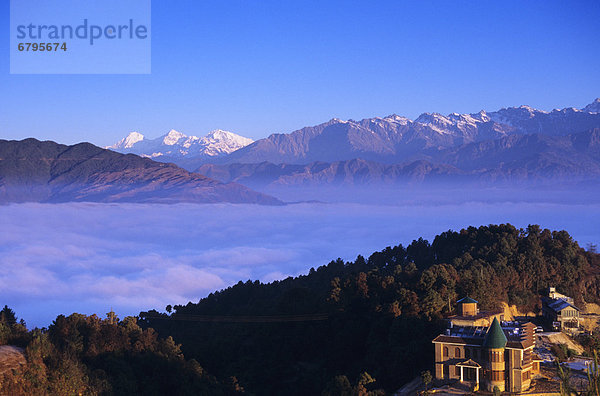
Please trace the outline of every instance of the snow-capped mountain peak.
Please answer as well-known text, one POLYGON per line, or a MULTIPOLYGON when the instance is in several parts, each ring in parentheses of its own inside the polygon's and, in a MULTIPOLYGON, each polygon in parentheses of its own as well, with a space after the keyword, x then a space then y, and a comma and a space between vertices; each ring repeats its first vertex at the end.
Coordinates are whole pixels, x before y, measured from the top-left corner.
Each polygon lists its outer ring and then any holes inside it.
POLYGON ((488 122, 491 120, 486 111, 485 110, 481 110, 480 112, 473 114, 469 115, 476 121, 483 122, 488 122))
POLYGON ((163 144, 171 146, 177 144, 178 141, 183 138, 186 138, 187 136, 173 129, 172 128, 163 138, 163 144))
POLYGON ((539 111, 535 109, 530 106, 526 105, 522 105, 518 107, 520 108, 518 109, 523 109, 531 113, 536 112, 534 111, 539 111))
POLYGON ((224 130, 217 129, 217 130, 212 131, 204 137, 200 139, 200 143, 205 147, 204 152, 206 155, 213 156, 227 154, 253 143, 253 140, 224 130))
POLYGON ((414 121, 420 124, 429 126, 432 129, 441 134, 445 134, 448 132, 447 129, 452 126, 453 122, 450 118, 438 113, 423 113, 414 121))
POLYGON ((400 125, 406 125, 412 121, 406 117, 401 116, 396 114, 391 114, 391 115, 384 117, 383 120, 389 122, 396 123, 400 125))
POLYGON ((132 132, 128 134, 128 136, 122 139, 114 145, 106 147, 106 148, 111 149, 129 149, 135 144, 139 142, 144 140, 144 135, 141 134, 137 132, 132 132))
POLYGON ((236 142, 245 142, 249 144, 247 141, 252 142, 252 140, 230 132, 221 129, 217 129, 208 133, 203 139, 210 140, 218 141, 220 140, 236 142))
POLYGON ((596 98, 595 100, 584 108, 581 110, 588 113, 600 113, 600 98, 596 98))
POLYGON ((166 134, 155 139, 147 139, 142 135, 137 132, 132 132, 128 136, 112 146, 106 147, 122 153, 132 153, 147 157, 155 158, 164 157, 201 157, 205 156, 212 157, 228 154, 234 151, 253 143, 253 140, 230 132, 218 129, 213 131, 201 138, 194 136, 188 136, 173 129, 166 134))

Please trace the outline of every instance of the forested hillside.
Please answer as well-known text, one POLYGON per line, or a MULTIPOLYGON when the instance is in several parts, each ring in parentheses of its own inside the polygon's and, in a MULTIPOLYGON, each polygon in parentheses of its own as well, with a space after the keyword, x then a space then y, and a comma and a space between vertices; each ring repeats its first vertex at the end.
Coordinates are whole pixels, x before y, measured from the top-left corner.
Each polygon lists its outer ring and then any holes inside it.
POLYGON ((454 309, 456 300, 467 295, 479 301, 482 309, 495 308, 503 301, 516 305, 523 310, 539 310, 539 293, 550 285, 575 298, 576 303, 600 301, 600 257, 592 246, 586 251, 577 244, 566 231, 549 231, 534 225, 524 230, 507 224, 467 228, 459 232, 449 231, 437 236, 432 243, 422 239, 414 240, 407 248, 400 245, 374 253, 366 260, 360 256, 353 262, 333 261, 305 275, 267 284, 249 281, 212 294, 196 303, 166 308, 170 315, 153 311, 140 313, 142 327, 156 329, 161 336, 173 336, 187 357, 193 357, 210 372, 221 378, 236 376, 247 392, 257 394, 331 394, 352 388, 360 394, 379 389, 393 391, 425 369, 432 369, 433 355, 431 339, 443 329, 442 318, 454 309))
POLYGON ((73 314, 67 317, 60 315, 48 329, 27 331, 23 321, 18 322, 15 313, 6 306, 0 313, 0 344, 21 345, 27 364, 16 369, 0 370, 0 394, 15 396, 46 395, 233 395, 243 392, 234 377, 221 382, 205 372, 197 361, 185 359, 180 350, 171 337, 160 338, 153 329, 142 330, 136 323, 136 318, 128 317, 120 321, 112 315, 106 319, 78 314, 73 314))

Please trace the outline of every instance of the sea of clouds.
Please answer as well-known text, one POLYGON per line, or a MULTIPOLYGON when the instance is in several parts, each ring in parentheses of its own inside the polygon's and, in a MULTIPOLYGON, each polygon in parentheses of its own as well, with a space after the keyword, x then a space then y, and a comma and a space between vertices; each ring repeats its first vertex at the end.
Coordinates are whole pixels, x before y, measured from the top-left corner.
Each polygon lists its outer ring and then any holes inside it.
POLYGON ((534 223, 552 229, 566 229, 583 246, 600 241, 600 204, 573 205, 549 203, 471 203, 428 205, 297 204, 280 207, 223 204, 205 205, 99 204, 81 203, 59 204, 16 204, 0 206, 0 305, 7 304, 31 326, 48 326, 58 314, 80 313, 105 315, 111 308, 121 317, 138 314, 142 310, 154 309, 163 310, 167 304, 185 304, 243 280, 256 279, 266 282, 304 273, 339 257, 350 261, 360 254, 366 257, 375 251, 401 243, 405 245, 421 236, 431 241, 434 236, 449 229, 458 230, 466 226, 509 222, 521 228, 534 223))

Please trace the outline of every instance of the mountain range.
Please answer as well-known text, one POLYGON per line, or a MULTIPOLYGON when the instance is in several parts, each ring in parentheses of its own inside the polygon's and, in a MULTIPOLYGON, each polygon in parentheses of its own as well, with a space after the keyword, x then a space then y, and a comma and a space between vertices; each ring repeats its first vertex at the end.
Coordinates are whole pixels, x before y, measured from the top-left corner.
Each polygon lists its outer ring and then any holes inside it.
POLYGON ((545 112, 526 106, 508 108, 493 112, 480 111, 474 114, 461 114, 453 113, 445 116, 437 113, 424 113, 414 121, 397 115, 364 119, 360 121, 333 119, 320 125, 304 128, 289 134, 274 134, 233 152, 225 157, 226 163, 254 163, 267 161, 272 163, 305 164, 316 161, 332 162, 349 160, 357 158, 391 164, 420 159, 440 161, 439 154, 450 148, 457 148, 472 143, 502 139, 509 136, 535 134, 554 137, 583 132, 600 127, 600 115, 598 111, 600 98, 582 110, 570 108, 545 112))
POLYGON ((600 187, 600 98, 582 109, 568 108, 546 112, 523 106, 473 114, 450 114, 426 113, 413 120, 395 115, 365 119, 360 121, 333 119, 325 123, 286 134, 275 134, 255 142, 230 132, 216 130, 201 138, 185 135, 174 130, 156 139, 146 139, 141 133, 133 132, 109 149, 104 149, 85 142, 70 146, 30 139, 19 141, 0 140, 0 202, 56 202, 79 201, 110 202, 217 202, 283 204, 276 198, 250 189, 279 194, 278 188, 312 186, 363 185, 444 182, 469 184, 537 182, 586 183, 600 187))
POLYGON ((452 113, 444 116, 438 113, 423 113, 415 121, 396 115, 363 119, 359 121, 334 119, 316 126, 306 127, 288 134, 274 134, 254 142, 250 139, 228 132, 217 130, 202 138, 188 136, 173 130, 157 139, 149 140, 135 131, 116 144, 107 148, 121 152, 129 152, 161 160, 170 160, 182 164, 193 159, 200 160, 206 163, 254 163, 269 162, 277 164, 307 164, 313 162, 333 162, 349 160, 357 158, 390 164, 419 159, 442 161, 447 149, 460 147, 473 143, 503 139, 509 136, 537 134, 541 136, 558 137, 587 131, 600 127, 600 97, 582 109, 568 108, 548 112, 525 106, 505 108, 492 112, 481 111, 473 114, 452 113))
POLYGON ((138 202, 171 203, 184 202, 207 203, 221 202, 266 204, 277 205, 283 203, 270 196, 253 191, 244 186, 234 183, 224 183, 196 173, 189 172, 172 164, 161 163, 132 154, 121 154, 95 146, 89 143, 82 143, 70 146, 33 139, 26 139, 21 141, 0 140, 0 203, 19 202, 65 202, 74 201, 97 202, 138 202))
MULTIPOLYGON (((415 120, 396 115, 363 119, 359 121, 334 119, 316 126, 306 127, 288 134, 274 134, 234 150, 213 156, 188 154, 177 157, 156 157, 160 160, 170 160, 187 169, 227 182, 234 181, 259 189, 268 186, 296 186, 332 184, 355 184, 440 181, 509 182, 548 180, 584 180, 600 178, 600 154, 598 145, 600 125, 600 98, 581 109, 569 108, 547 112, 526 106, 504 108, 497 111, 466 114, 423 113, 415 120)), ((142 155, 152 155, 149 150, 142 155)))
POLYGON ((204 164, 195 171, 225 182, 234 181, 259 190, 269 187, 298 186, 384 184, 406 183, 443 182, 513 183, 546 180, 583 180, 600 177, 600 127, 589 131, 565 136, 552 137, 539 134, 521 135, 511 135, 500 139, 473 143, 440 151, 437 156, 438 162, 423 159, 394 164, 358 159, 329 162, 316 161, 306 165, 286 164, 276 164, 269 162, 242 164, 204 164))

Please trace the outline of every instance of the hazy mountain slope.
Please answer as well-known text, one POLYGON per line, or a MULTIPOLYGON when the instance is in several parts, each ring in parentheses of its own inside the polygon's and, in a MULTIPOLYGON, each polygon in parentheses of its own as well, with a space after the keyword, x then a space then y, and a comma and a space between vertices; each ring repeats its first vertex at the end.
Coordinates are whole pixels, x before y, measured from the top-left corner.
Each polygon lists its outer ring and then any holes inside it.
POLYGON ((580 177, 593 176, 598 177, 600 173, 600 127, 588 131, 564 136, 548 136, 539 134, 523 135, 512 135, 496 140, 467 144, 455 149, 448 149, 436 158, 440 162, 454 166, 466 171, 490 172, 494 174, 494 178, 508 179, 515 178, 523 179, 550 178, 582 176, 580 177))
POLYGON ((312 162, 306 165, 275 164, 268 162, 256 164, 206 164, 198 168, 197 172, 222 181, 234 181, 256 188, 263 188, 267 186, 300 186, 374 184, 381 183, 387 184, 411 182, 452 181, 486 182, 491 181, 519 181, 551 179, 600 178, 600 128, 581 133, 555 137, 536 134, 528 135, 509 135, 499 139, 465 144, 458 147, 441 151, 429 161, 423 160, 410 161, 399 164, 387 164, 359 159, 331 162, 312 162))
POLYGON ((356 158, 386 162, 393 162, 400 158, 421 158, 419 152, 429 148, 450 147, 456 144, 457 136, 441 134, 429 126, 411 123, 404 118, 396 116, 383 118, 368 119, 357 122, 334 119, 315 127, 307 127, 287 135, 282 134, 272 135, 234 152, 224 159, 230 163, 235 162, 248 163, 268 161, 275 163, 283 163, 300 164, 317 161, 333 162, 356 158))
POLYGON ((267 186, 305 186, 338 185, 389 184, 405 182, 412 182, 431 181, 449 176, 456 177, 464 177, 464 172, 452 166, 435 164, 422 160, 401 164, 386 164, 358 159, 330 163, 324 162, 315 162, 305 165, 274 164, 265 162, 260 164, 231 164, 227 165, 205 164, 199 168, 198 172, 219 180, 228 181, 234 181, 255 188, 263 188, 267 186))
POLYGON ((251 190, 238 184, 225 184, 199 174, 191 173, 172 164, 160 163, 133 155, 126 155, 103 149, 88 143, 82 143, 71 146, 63 145, 48 141, 41 142, 32 138, 20 141, 12 141, 0 140, 0 203, 15 202, 55 202, 78 201, 113 202, 224 202, 274 204, 281 204, 277 199, 251 190))

